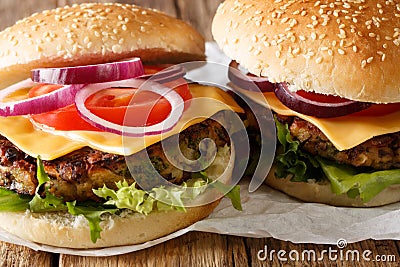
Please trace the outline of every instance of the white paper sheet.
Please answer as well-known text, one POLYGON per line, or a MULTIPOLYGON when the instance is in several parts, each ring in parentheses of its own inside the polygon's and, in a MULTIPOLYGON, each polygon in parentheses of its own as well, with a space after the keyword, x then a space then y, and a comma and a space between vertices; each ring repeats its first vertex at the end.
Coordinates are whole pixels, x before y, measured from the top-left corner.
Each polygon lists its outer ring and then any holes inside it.
MULTIPOLYGON (((344 239, 349 243, 369 239, 400 239, 400 203, 374 208, 348 208, 334 207, 326 205, 300 202, 264 185, 252 193, 248 193, 248 181, 241 181, 241 190, 243 211, 239 212, 232 207, 229 200, 225 198, 209 217, 187 228, 162 238, 153 241, 138 245, 99 249, 85 250, 76 250, 52 247, 24 241, 0 229, 0 240, 29 247, 36 250, 67 254, 86 256, 109 256, 127 253, 147 248, 168 240, 182 235, 190 231, 200 231, 250 237, 272 237, 297 243, 336 244, 337 240, 344 239)), ((207 43, 208 61, 226 64, 230 61, 223 55, 213 43, 207 43)))

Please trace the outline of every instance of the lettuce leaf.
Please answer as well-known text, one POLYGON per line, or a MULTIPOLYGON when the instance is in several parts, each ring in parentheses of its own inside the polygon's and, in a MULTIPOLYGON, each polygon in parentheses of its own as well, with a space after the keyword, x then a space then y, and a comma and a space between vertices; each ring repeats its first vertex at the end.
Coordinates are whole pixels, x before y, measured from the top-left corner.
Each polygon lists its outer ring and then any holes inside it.
POLYGON ((147 215, 153 210, 154 199, 150 198, 146 192, 142 190, 135 188, 136 184, 128 185, 127 181, 117 182, 116 185, 118 189, 117 190, 109 189, 105 184, 101 189, 93 190, 94 194, 106 200, 105 205, 112 205, 120 209, 126 208, 139 213, 147 215))
POLYGON ((296 182, 306 182, 310 179, 315 179, 323 176, 322 171, 317 160, 311 155, 305 152, 300 149, 300 142, 293 140, 289 130, 287 124, 281 124, 275 117, 275 121, 277 129, 277 133, 278 141, 282 146, 278 149, 276 159, 275 158, 276 166, 275 175, 279 178, 285 178, 291 175, 291 181, 296 182))
POLYGON ((2 188, 0 190, 0 211, 8 211, 12 212, 23 211, 27 210, 29 207, 29 202, 32 198, 30 196, 20 195, 12 191, 2 188))
POLYGON ((331 191, 338 195, 345 194, 352 198, 360 197, 363 202, 367 202, 372 199, 383 190, 388 187, 395 184, 400 184, 400 169, 366 172, 352 166, 340 164, 315 156, 313 156, 301 150, 299 141, 294 141, 291 136, 287 124, 282 124, 275 118, 278 136, 278 140, 281 146, 279 153, 276 157, 276 169, 275 173, 278 178, 284 178, 291 174, 291 181, 298 182, 308 182, 310 178, 314 180, 317 178, 328 179, 331 184, 331 191))
POLYGON ((232 206, 237 210, 242 211, 241 199, 240 194, 240 186, 236 185, 232 187, 231 185, 227 185, 219 181, 210 179, 207 175, 206 172, 200 172, 199 175, 207 182, 209 187, 217 189, 220 192, 226 197, 230 199, 232 206))
POLYGON ((367 202, 372 199, 383 190, 388 187, 395 184, 400 184, 400 169, 385 170, 368 173, 362 172, 363 173, 358 173, 356 168, 345 165, 341 165, 325 160, 318 158, 318 160, 326 176, 331 183, 331 190, 338 195, 341 194, 346 194, 352 198, 359 196, 362 201, 367 202))
POLYGON ((102 229, 100 225, 101 220, 101 216, 106 213, 114 214, 120 210, 113 208, 105 208, 101 206, 86 206, 76 205, 76 201, 71 202, 67 202, 66 204, 68 208, 68 212, 73 215, 77 216, 82 215, 86 218, 89 224, 91 241, 96 244, 97 239, 101 238, 101 233, 102 229))
POLYGON ((35 195, 29 203, 29 207, 30 211, 35 212, 41 212, 62 211, 66 211, 67 207, 64 202, 63 199, 56 196, 52 194, 48 191, 48 187, 46 187, 46 182, 51 181, 44 169, 44 165, 39 155, 37 158, 37 173, 38 185, 36 189, 35 195), (38 193, 44 185, 44 198, 38 193))

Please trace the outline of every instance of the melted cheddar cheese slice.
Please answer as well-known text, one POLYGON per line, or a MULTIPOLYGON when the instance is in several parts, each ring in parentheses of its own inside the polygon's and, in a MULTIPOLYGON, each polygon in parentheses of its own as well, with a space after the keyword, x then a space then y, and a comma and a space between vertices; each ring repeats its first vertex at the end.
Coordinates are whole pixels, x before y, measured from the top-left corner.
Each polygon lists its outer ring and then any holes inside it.
POLYGON ((260 93, 256 92, 252 92, 235 87, 239 92, 261 105, 270 109, 279 114, 289 116, 297 116, 313 124, 321 130, 334 145, 340 151, 352 148, 376 136, 400 131, 400 110, 381 116, 364 116, 351 114, 344 116, 332 118, 318 118, 301 114, 290 109, 283 105, 273 92, 260 93))
POLYGON ((83 147, 88 146, 105 152, 123 155, 130 155, 135 153, 174 134, 178 133, 190 126, 205 120, 220 111, 225 110, 232 110, 236 112, 244 112, 227 93, 218 88, 209 86, 206 87, 198 84, 191 84, 190 89, 194 100, 189 107, 183 114, 180 120, 172 130, 160 135, 151 135, 143 137, 124 137, 113 133, 89 131, 56 131, 49 129, 45 131, 35 128, 28 117, 23 116, 5 117, 0 117, 0 134, 4 136, 23 151, 33 157, 40 155, 43 160, 51 160, 83 147))

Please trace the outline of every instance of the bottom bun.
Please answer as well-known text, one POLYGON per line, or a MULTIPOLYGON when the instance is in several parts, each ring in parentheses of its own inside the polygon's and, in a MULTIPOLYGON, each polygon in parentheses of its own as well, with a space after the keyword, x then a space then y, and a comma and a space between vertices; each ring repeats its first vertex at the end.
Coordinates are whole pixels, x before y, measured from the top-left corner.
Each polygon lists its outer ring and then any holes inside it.
POLYGON ((102 230, 100 239, 94 244, 90 238, 90 231, 86 219, 80 216, 73 216, 67 213, 44 213, 44 214, 25 212, 26 213, 8 212, 0 213, 0 219, 2 227, 7 231, 23 239, 52 246, 71 248, 96 248, 137 244, 156 239, 186 227, 208 216, 218 204, 219 200, 207 205, 197 207, 187 208, 185 213, 173 210, 165 212, 153 212, 146 216, 138 213, 127 214, 126 216, 108 216, 101 224, 102 230))
POLYGON ((294 182, 290 181, 290 177, 284 178, 278 178, 274 175, 275 171, 275 167, 272 167, 265 181, 265 183, 273 188, 283 192, 290 196, 291 196, 306 202, 321 203, 328 204, 334 206, 357 207, 372 207, 386 205, 400 201, 400 185, 393 185, 380 192, 378 195, 368 202, 363 202, 359 197, 355 198, 350 198, 345 194, 338 195, 333 192, 332 193, 330 181, 326 180, 322 182, 294 182))
MULTIPOLYGON (((206 191, 195 199, 193 203, 201 203, 201 205, 186 207, 186 212, 173 210, 167 211, 157 211, 153 212, 148 215, 144 215, 128 211, 123 211, 121 215, 116 215, 106 214, 100 225, 102 229, 101 234, 101 238, 94 244, 90 238, 90 229, 87 220, 82 216, 74 216, 66 212, 50 213, 12 212, 0 212, 0 226, 6 231, 26 240, 39 243, 58 247, 75 248, 97 248, 138 244, 153 240, 169 234, 186 227, 208 216, 218 204, 223 195, 215 189, 211 189, 206 191)), ((235 155, 233 145, 228 149, 218 150, 214 163, 210 165, 207 171, 208 176, 211 178, 227 184, 231 179, 234 166, 235 155)))

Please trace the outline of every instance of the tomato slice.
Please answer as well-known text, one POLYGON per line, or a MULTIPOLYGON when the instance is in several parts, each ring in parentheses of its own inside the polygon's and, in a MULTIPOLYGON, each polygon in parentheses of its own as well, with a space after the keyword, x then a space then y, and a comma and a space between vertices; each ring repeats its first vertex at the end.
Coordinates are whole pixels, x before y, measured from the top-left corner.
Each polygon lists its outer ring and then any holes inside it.
MULTIPOLYGON (((365 109, 352 114, 350 115, 359 116, 381 116, 389 114, 395 112, 400 111, 400 103, 390 103, 386 104, 373 104, 369 107, 365 109)), ((348 99, 342 98, 338 96, 320 94, 312 92, 307 92, 303 90, 299 90, 301 91, 295 92, 299 95, 310 100, 319 102, 324 103, 342 103, 348 101, 348 99)))
POLYGON ((121 125, 124 123, 128 126, 138 126, 151 125, 165 120, 171 111, 171 104, 164 98, 162 98, 157 94, 147 91, 137 93, 135 89, 126 89, 112 88, 102 90, 88 98, 86 102, 86 107, 94 114, 108 121, 121 125), (130 117, 125 118, 125 114, 130 117))
POLYGON ((400 111, 400 103, 389 103, 387 104, 374 104, 370 107, 362 111, 356 113, 353 115, 360 116, 382 116, 399 111, 400 111))
MULTIPOLYGON (((171 108, 170 104, 165 98, 161 98, 158 94, 146 91, 142 91, 136 94, 137 90, 133 88, 111 88, 102 90, 91 96, 86 101, 86 107, 94 114, 108 121, 118 124, 125 124, 128 126, 149 126, 161 122, 169 115, 171 108), (129 116, 125 120, 125 113, 129 116)), ((62 130, 66 131, 75 130, 101 131, 90 124, 80 117, 75 105, 70 105, 60 109, 40 114, 34 114, 30 117, 35 121, 53 128, 57 130, 62 130)), ((184 101, 191 99, 191 95, 188 84, 183 78, 164 84, 172 88, 182 97, 184 101)), ((32 88, 29 93, 29 98, 50 92, 62 87, 58 85, 40 85, 32 88)), ((145 67, 146 74, 153 74, 171 65, 162 65, 161 67, 155 66, 145 67)), ((185 102, 186 109, 189 102, 185 102)))
POLYGON ((298 94, 300 96, 310 100, 322 103, 343 103, 349 101, 349 100, 338 96, 330 95, 326 95, 313 92, 309 92, 302 90, 300 90, 295 93, 298 94))

